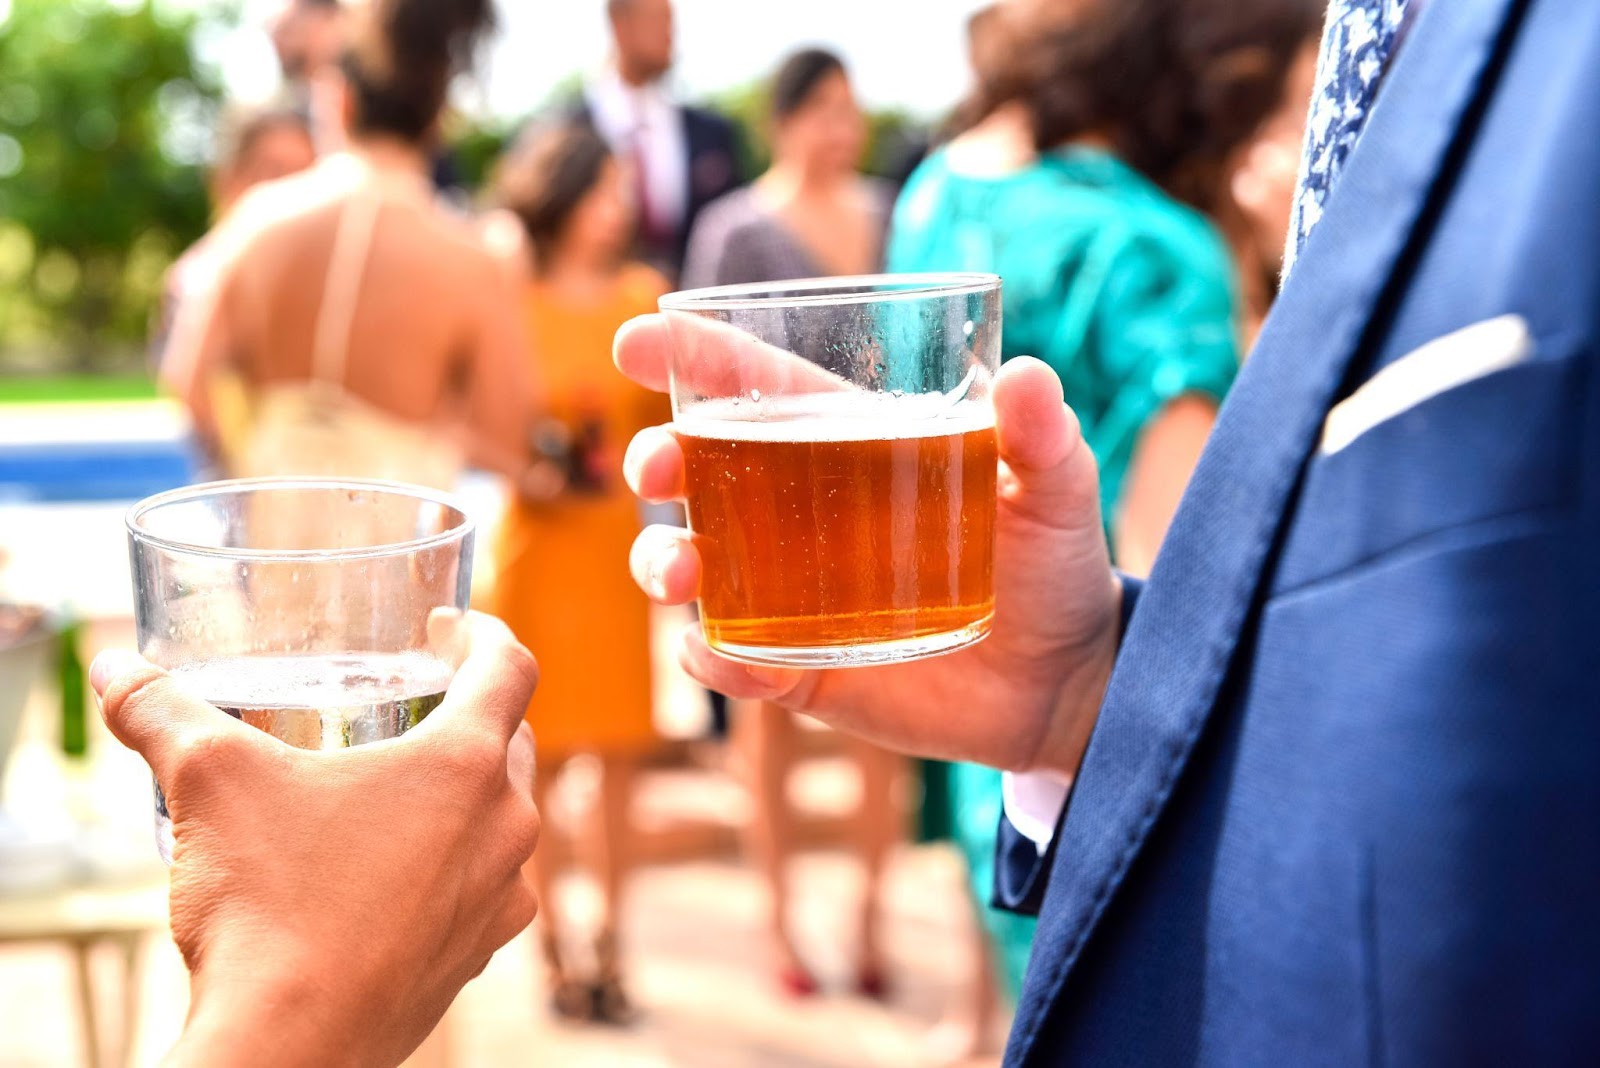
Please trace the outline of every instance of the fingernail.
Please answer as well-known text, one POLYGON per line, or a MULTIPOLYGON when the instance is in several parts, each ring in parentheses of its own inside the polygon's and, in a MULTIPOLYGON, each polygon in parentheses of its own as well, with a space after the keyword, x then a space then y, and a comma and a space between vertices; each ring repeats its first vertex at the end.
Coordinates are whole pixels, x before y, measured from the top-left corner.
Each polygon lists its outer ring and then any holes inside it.
POLYGON ((638 317, 624 322, 616 331, 613 337, 612 354, 613 362, 618 364, 620 350, 625 342, 626 336, 634 329, 638 317))
POLYGON ((653 599, 664 600, 666 596, 665 573, 667 563, 660 554, 651 560, 648 566, 646 579, 650 595, 653 599))
POLYGON ((756 667, 751 665, 744 665, 752 690, 758 688, 763 692, 760 696, 764 699, 774 699, 786 693, 793 688, 792 680, 788 678, 783 669, 756 667))
POLYGON ((141 666, 144 662, 137 654, 124 650, 105 650, 97 655, 91 665, 89 673, 89 682, 97 697, 103 697, 106 689, 116 678, 141 666))
POLYGON ((624 454, 623 463, 624 480, 629 487, 637 487, 640 483, 640 478, 643 466, 643 459, 636 448, 637 438, 630 442, 624 454))

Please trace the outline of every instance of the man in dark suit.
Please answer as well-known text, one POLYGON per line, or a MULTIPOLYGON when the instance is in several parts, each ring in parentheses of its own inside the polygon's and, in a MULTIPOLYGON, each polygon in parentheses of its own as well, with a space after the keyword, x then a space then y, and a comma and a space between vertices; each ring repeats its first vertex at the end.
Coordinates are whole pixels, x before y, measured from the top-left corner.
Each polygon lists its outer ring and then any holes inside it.
MULTIPOLYGON (((997 895, 1006 906, 1039 913, 1040 925, 1007 1056, 1010 1065, 1568 1064, 1600 1058, 1600 265, 1600 4, 1570 0, 1412 0, 1409 26, 1396 0, 1335 0, 1313 119, 1296 266, 1224 410, 1147 586, 1113 574, 1100 536, 1095 468, 1052 375, 1033 360, 1008 363, 993 388, 1004 477, 994 630, 987 642, 948 657, 890 668, 812 673, 752 668, 718 658, 692 633, 681 657, 699 680, 732 696, 773 700, 896 748, 1010 768, 997 895)), ((658 529, 644 532, 633 556, 640 585, 665 604, 695 596, 700 560, 686 534, 658 529)), ((632 481, 647 499, 681 493, 683 457, 670 433, 649 431, 629 450, 632 481)), ((640 382, 663 389, 668 334, 660 319, 641 319, 618 336, 618 366, 640 382)))
POLYGON ((674 280, 681 268, 690 230, 701 209, 742 182, 742 159, 736 126, 715 112, 679 104, 663 84, 673 63, 674 15, 671 0, 609 0, 606 7, 613 44, 612 62, 597 76, 589 80, 568 110, 573 118, 592 124, 631 166, 639 216, 639 250, 642 258, 674 280))
MULTIPOLYGON (((1396 0, 1337 0, 1314 133, 1296 266, 1222 414, 1147 586, 1117 576, 1106 561, 1094 464, 1052 373, 1036 360, 1008 363, 993 386, 1002 472, 994 629, 988 641, 948 657, 876 669, 809 673, 755 668, 716 658, 692 631, 680 657, 700 680, 734 695, 777 701, 904 750, 1011 769, 998 894, 1009 906, 1039 911, 1040 926, 1008 1053, 1010 1065, 1590 1064, 1600 1047, 1600 657, 1600 46, 1600 6, 1589 0, 1431 0, 1402 35, 1396 0)), ((319 943, 320 899, 230 924, 237 887, 258 887, 267 902, 299 899, 276 889, 349 849, 368 865, 350 891, 382 878, 426 887, 467 858, 526 854, 511 828, 414 847, 370 831, 325 849, 323 823, 257 820, 260 795, 298 788, 302 800, 274 811, 344 811, 338 792, 403 781, 418 791, 437 782, 433 720, 399 742, 342 753, 337 777, 312 753, 249 756, 257 740, 183 696, 149 667, 102 660, 92 674, 113 729, 151 758, 166 783, 189 783, 173 895, 184 891, 188 959, 208 969, 186 1038, 197 1053, 263 1049, 286 1022, 309 1032, 322 1051, 424 1033, 471 969, 416 998, 361 997, 347 973, 438 976, 409 962, 423 940, 470 941, 465 923, 420 928, 409 912, 362 932, 361 953, 319 943)), ((499 646, 454 684, 441 732, 480 706, 512 725, 526 700, 530 666, 499 646)), ((663 604, 694 597, 700 559, 684 534, 655 527, 642 535, 632 562, 641 586, 663 604)), ((660 429, 635 441, 626 468, 640 494, 656 500, 682 493, 682 451, 660 429)), ((617 363, 642 384, 665 389, 667 329, 648 317, 618 335, 617 363)), ((475 740, 440 750, 505 788, 482 726, 463 721, 475 740)))

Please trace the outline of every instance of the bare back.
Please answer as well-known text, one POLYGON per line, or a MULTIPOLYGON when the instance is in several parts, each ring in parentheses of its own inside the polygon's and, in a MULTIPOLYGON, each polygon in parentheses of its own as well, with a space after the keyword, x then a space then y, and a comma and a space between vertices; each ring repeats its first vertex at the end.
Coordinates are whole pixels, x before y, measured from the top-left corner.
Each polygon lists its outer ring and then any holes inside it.
POLYGON ((344 351, 344 388, 367 402, 403 418, 430 422, 464 383, 476 345, 486 294, 497 266, 460 223, 434 208, 418 190, 380 190, 366 180, 353 190, 330 188, 326 178, 315 171, 288 188, 274 190, 237 261, 219 311, 229 320, 232 359, 248 383, 259 386, 311 378, 318 317, 329 297, 331 258, 341 219, 356 198, 379 196, 382 202, 360 270, 344 351))
POLYGON ((516 289, 503 263, 481 245, 467 224, 436 208, 423 175, 374 169, 349 157, 334 157, 302 175, 269 184, 250 195, 219 232, 225 266, 202 325, 191 333, 195 351, 185 393, 200 418, 207 379, 231 367, 251 391, 331 376, 342 391, 393 417, 411 422, 467 424, 502 452, 518 449, 530 401, 516 289), (370 224, 340 254, 343 267, 334 267, 335 246, 349 214, 370 212, 370 224), (317 357, 319 326, 334 357, 317 357))

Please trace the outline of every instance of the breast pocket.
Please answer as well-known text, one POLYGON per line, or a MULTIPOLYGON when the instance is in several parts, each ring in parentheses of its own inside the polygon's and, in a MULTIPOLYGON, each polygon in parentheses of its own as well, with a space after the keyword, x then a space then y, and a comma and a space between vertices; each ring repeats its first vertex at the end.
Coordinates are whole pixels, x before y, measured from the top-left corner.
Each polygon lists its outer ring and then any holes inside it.
MULTIPOLYGON (((1521 361, 1478 358, 1481 372, 1437 390, 1424 386, 1410 386, 1420 398, 1408 406, 1403 397, 1387 396, 1345 409, 1345 420, 1330 419, 1323 443, 1310 462, 1273 583, 1273 594, 1296 590, 1404 548, 1422 546, 1431 535, 1515 514, 1570 505, 1577 495, 1588 363, 1577 344, 1534 343, 1521 361)), ((1372 380, 1412 359, 1407 355, 1372 380)))

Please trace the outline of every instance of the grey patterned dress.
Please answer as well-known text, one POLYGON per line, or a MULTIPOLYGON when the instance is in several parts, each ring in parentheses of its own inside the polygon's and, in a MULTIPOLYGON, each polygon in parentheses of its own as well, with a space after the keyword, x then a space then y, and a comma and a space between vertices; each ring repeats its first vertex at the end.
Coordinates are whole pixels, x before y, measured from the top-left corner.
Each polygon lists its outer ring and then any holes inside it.
MULTIPOLYGON (((764 282, 824 276, 828 273, 778 216, 762 204, 749 186, 734 191, 713 202, 700 215, 691 234, 680 283, 685 288, 764 282)), ((879 219, 879 233, 887 231, 894 195, 888 184, 869 179, 871 198, 879 219)))

